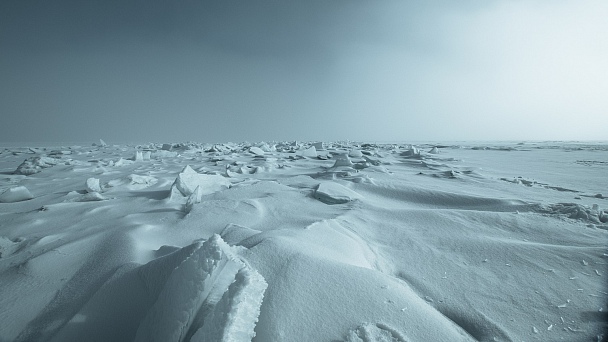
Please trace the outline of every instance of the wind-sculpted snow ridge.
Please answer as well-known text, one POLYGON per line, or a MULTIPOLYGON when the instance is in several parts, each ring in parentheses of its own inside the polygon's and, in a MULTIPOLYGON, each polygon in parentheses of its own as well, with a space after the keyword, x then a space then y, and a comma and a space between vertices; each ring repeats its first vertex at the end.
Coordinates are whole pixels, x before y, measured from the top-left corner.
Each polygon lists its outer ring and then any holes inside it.
POLYGON ((263 277, 247 266, 232 252, 232 248, 225 243, 219 235, 214 235, 173 271, 155 303, 141 323, 137 332, 135 341, 145 342, 160 341, 164 342, 171 341, 250 341, 255 335, 254 330, 266 285, 263 277))

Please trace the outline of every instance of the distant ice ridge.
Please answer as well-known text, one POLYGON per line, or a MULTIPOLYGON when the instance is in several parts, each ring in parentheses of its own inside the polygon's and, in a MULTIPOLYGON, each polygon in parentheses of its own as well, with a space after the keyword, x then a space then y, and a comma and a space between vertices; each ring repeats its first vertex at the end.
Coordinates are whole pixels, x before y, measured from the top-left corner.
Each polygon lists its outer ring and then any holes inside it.
POLYGON ((254 329, 257 322, 263 297, 267 284, 263 277, 244 263, 222 239, 219 235, 215 235, 199 247, 173 271, 159 295, 155 303, 140 324, 136 336, 135 341, 206 341, 250 341, 255 335, 254 329))

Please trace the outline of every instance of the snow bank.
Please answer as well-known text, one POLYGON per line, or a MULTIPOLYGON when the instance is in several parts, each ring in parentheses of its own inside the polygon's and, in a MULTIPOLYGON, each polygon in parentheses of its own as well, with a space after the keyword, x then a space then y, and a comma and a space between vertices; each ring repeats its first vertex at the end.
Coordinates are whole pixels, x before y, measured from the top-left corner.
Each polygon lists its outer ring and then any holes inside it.
POLYGON ((13 187, 6 190, 0 195, 0 202, 5 203, 10 203, 24 201, 28 200, 33 198, 33 197, 29 190, 24 186, 16 186, 18 187, 13 187))

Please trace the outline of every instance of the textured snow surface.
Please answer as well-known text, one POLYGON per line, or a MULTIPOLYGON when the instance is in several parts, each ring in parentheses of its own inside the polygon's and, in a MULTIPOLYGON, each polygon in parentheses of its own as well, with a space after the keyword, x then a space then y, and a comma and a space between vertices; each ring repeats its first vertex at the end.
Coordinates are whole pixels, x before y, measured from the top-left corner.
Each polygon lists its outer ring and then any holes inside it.
POLYGON ((299 341, 398 341, 607 341, 608 276, 608 143, 567 143, 563 142, 384 144, 344 142, 154 143, 139 145, 109 145, 102 141, 88 146, 44 146, 0 148, 0 341, 299 341))

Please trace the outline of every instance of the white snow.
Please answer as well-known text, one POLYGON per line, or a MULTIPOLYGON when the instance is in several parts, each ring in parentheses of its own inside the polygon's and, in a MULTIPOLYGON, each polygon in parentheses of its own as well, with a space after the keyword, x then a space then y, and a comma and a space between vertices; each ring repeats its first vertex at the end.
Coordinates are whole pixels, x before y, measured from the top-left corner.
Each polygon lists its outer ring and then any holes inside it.
POLYGON ((491 143, 443 142, 422 143, 288 142, 182 143, 163 144, 7 147, 0 150, 0 272, 0 341, 409 341, 605 341, 608 263, 608 209, 606 181, 608 143, 560 142, 491 143))

